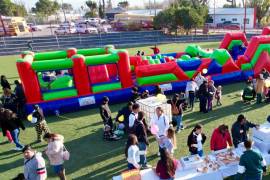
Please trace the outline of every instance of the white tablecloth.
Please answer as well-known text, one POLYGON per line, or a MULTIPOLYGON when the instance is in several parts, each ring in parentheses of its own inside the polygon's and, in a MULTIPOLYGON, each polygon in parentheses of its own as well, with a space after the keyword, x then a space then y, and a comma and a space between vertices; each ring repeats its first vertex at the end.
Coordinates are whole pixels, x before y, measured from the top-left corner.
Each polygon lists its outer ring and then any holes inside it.
MULTIPOLYGON (((196 169, 191 169, 193 170, 178 170, 176 171, 175 180, 186 180, 190 179, 195 180, 223 180, 223 179, 220 172, 216 171, 215 172, 201 173, 197 172, 196 169)), ((142 180, 159 180, 159 178, 152 169, 141 170, 140 172, 142 180)), ((122 175, 113 177, 113 180, 122 180, 121 176, 122 175)))

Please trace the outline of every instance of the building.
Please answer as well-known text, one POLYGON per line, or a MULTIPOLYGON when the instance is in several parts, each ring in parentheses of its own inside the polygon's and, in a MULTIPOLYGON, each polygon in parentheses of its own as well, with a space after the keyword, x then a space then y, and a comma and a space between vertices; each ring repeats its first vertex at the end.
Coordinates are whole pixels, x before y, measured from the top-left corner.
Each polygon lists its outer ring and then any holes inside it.
MULTIPOLYGON (((210 23, 211 23, 215 26, 220 23, 222 23, 226 21, 230 21, 233 23, 239 23, 242 28, 244 25, 245 9, 243 8, 211 8, 209 9, 210 23)), ((254 8, 247 8, 246 11, 246 28, 250 29, 256 27, 256 12, 254 8)))
POLYGON ((115 7, 117 8, 113 8, 105 11, 105 15, 108 20, 113 21, 115 17, 116 14, 120 14, 126 12, 126 10, 124 8, 120 7, 115 7))

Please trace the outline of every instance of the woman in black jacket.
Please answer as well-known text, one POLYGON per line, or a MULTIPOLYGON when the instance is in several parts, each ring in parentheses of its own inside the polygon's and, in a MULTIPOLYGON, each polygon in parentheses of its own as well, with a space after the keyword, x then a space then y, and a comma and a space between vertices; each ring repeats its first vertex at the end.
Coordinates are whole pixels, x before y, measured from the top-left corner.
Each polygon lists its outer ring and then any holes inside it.
POLYGON ((7 81, 6 76, 2 75, 1 76, 1 83, 2 89, 9 88, 7 89, 11 89, 10 83, 7 81))
POLYGON ((204 127, 200 124, 197 124, 192 131, 188 137, 187 145, 188 145, 191 155, 193 155, 197 154, 202 157, 203 155, 203 144, 205 143, 206 139, 206 137, 204 133, 202 133, 202 127, 204 127))
POLYGON ((200 112, 208 113, 206 112, 208 112, 207 107, 207 102, 209 94, 208 90, 207 81, 204 81, 202 85, 199 87, 198 94, 200 102, 200 112))
POLYGON ((20 128, 24 130, 25 130, 25 128, 21 120, 18 119, 15 113, 14 113, 10 110, 9 109, 5 109, 1 114, 1 120, 0 118, 1 124, 1 126, 4 137, 7 134, 5 134, 7 130, 10 132, 14 142, 16 146, 17 147, 13 150, 20 151, 24 148, 22 147, 24 147, 19 141, 20 128))

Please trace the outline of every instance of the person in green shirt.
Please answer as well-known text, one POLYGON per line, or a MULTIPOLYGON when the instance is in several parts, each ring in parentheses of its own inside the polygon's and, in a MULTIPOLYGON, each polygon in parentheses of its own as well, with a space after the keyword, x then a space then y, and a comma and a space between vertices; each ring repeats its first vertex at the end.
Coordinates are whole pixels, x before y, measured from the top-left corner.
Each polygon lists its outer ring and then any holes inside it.
POLYGON ((238 173, 237 179, 240 179, 240 175, 241 173, 244 177, 244 180, 262 180, 262 175, 265 175, 266 173, 266 163, 262 156, 259 152, 255 151, 251 148, 252 146, 252 141, 250 140, 248 140, 244 142, 244 145, 246 149, 246 151, 241 155, 240 160, 238 167, 238 173))

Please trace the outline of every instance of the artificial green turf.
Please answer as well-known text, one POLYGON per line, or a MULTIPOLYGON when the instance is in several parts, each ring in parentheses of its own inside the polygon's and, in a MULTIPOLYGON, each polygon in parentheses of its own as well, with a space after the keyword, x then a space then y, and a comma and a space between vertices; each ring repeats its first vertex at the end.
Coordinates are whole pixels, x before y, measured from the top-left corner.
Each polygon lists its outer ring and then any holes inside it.
MULTIPOLYGON (((52 116, 47 118, 48 123, 51 131, 65 135, 65 142, 66 146, 71 153, 71 159, 66 164, 66 172, 69 179, 77 179, 86 180, 90 179, 99 180, 111 179, 112 176, 120 174, 127 166, 124 154, 125 139, 115 142, 105 142, 101 139, 103 134, 102 128, 103 126, 97 109, 91 109, 63 115, 59 117, 52 116)), ((186 145, 187 137, 195 123, 202 123, 204 126, 204 131, 208 138, 204 147, 205 152, 209 153, 209 143, 211 134, 214 128, 223 123, 230 125, 234 122, 239 113, 244 113, 251 122, 263 123, 268 115, 269 105, 263 104, 259 104, 243 105, 240 101, 240 91, 243 87, 245 83, 240 83, 224 86, 223 90, 222 107, 214 107, 213 111, 207 114, 202 114, 198 112, 198 105, 196 103, 195 112, 185 112, 184 119, 184 125, 188 127, 177 135, 177 140, 178 148, 175 152, 175 157, 178 158, 189 154, 188 149, 186 145)), ((15 146, 6 142, 6 138, 0 137, 0 180, 6 180, 10 179, 23 171, 23 163, 22 154, 10 150, 15 146)), ((15 65, 15 57, 0 57, 0 74, 5 74, 9 77, 17 76, 15 65)), ((36 134, 32 124, 26 122, 27 129, 21 132, 20 138, 22 143, 27 144, 34 142, 36 138, 36 134)), ((158 149, 154 138, 150 137, 150 145, 147 157, 150 165, 155 165, 158 159, 156 153, 158 149)), ((160 45, 162 52, 169 52, 182 51, 184 48, 182 44, 160 45)), ((47 161, 48 175, 49 179, 57 179, 47 161)), ((116 113, 124 104, 112 105, 113 116, 115 117, 116 113)), ((32 146, 41 152, 45 148, 45 143, 35 144, 32 146)), ((146 54, 150 53, 147 48, 131 48, 129 54, 135 54, 137 49, 141 50, 145 49, 146 54)), ((208 47, 217 47, 217 43, 202 43, 208 47)), ((268 175, 266 179, 270 179, 268 175)))

